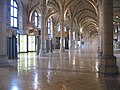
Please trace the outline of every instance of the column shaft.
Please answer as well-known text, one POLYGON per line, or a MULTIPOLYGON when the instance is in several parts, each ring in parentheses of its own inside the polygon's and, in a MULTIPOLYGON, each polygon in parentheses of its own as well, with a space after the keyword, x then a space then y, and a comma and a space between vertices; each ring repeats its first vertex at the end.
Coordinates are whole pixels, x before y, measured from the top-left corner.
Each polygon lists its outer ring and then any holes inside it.
POLYGON ((61 25, 60 23, 61 27, 61 43, 60 48, 61 52, 64 52, 65 51, 64 40, 64 9, 62 7, 61 14, 61 23, 60 21, 61 25))
POLYGON ((55 33, 56 27, 53 19, 53 46, 54 48, 52 49, 56 49, 56 38, 55 33))
POLYGON ((6 55, 6 42, 5 44, 6 40, 6 33, 7 25, 6 27, 7 21, 6 23, 7 18, 6 20, 7 16, 7 2, 8 1, 4 0, 0 2, 1 5, 0 6, 1 6, 0 10, 1 8, 0 13, 0 40, 1 42, 0 47, 0 52, 1 50, 0 55, 6 55))
POLYGON ((7 43, 6 39, 6 35, 7 23, 7 0, 4 0, 0 1, 0 63, 5 61, 6 59, 7 61, 7 51, 6 53, 7 49, 6 51, 7 47, 6 41, 7 43))
POLYGON ((72 32, 72 24, 70 25, 69 36, 69 40, 70 46, 69 44, 69 49, 73 49, 72 48, 73 37, 72 32))
POLYGON ((118 74, 118 68, 116 64, 116 58, 113 54, 113 0, 103 0, 103 54, 101 60, 100 59, 99 73, 108 74, 113 74, 111 75, 115 74, 118 74))
POLYGON ((102 0, 98 0, 98 5, 99 17, 98 15, 99 23, 99 56, 101 57, 103 53, 103 11, 102 4, 102 0))
POLYGON ((62 20, 61 25, 61 48, 64 48, 64 32, 63 34, 64 30, 64 25, 62 20))
POLYGON ((76 37, 75 36, 76 40, 76 49, 78 49, 78 31, 74 32, 76 33, 75 35, 76 37))
POLYGON ((113 55, 113 0, 103 0, 103 20, 104 18, 103 23, 103 36, 104 38, 103 47, 104 45, 103 50, 103 55, 113 55))
POLYGON ((46 0, 41 0, 41 26, 42 24, 41 29, 41 46, 40 55, 42 55, 46 54, 46 38, 45 40, 46 32, 46 0))

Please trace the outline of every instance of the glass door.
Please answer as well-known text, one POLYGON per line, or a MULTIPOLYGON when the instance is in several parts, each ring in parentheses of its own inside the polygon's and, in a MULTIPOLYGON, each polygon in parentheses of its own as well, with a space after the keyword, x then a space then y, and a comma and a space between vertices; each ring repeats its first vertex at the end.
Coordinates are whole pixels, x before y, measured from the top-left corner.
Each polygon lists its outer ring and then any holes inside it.
POLYGON ((27 52, 27 35, 20 35, 20 52, 27 52))
POLYGON ((28 36, 28 51, 36 51, 35 40, 35 36, 28 36))

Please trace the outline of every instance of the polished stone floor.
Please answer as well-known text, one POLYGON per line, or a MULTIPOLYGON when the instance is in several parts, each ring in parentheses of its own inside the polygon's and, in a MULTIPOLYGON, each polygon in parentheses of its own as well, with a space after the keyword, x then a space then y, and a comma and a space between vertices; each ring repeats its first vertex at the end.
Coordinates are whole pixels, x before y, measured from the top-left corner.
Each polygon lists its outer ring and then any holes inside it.
MULTIPOLYGON (((36 53, 32 52, 33 53, 23 53, 19 54, 18 59, 18 60, 9 60, 10 65, 0 65, 0 90, 120 90, 120 75, 116 76, 102 76, 97 73, 98 69, 99 60, 97 58, 97 54, 94 52, 76 51, 78 50, 72 51, 68 51, 67 49, 64 53, 60 53, 59 50, 56 50, 52 53, 50 53, 43 57, 37 56, 36 57, 36 53)), ((114 55, 117 56, 117 63, 120 69, 120 55, 117 53, 114 55)))

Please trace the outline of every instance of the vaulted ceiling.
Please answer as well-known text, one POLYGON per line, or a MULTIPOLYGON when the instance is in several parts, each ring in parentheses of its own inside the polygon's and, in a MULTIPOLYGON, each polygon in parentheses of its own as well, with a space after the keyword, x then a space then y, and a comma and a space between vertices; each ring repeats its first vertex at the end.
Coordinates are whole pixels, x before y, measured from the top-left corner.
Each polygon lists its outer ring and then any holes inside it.
MULTIPOLYGON (((53 25, 57 25, 57 24, 61 18, 61 11, 64 11, 64 22, 66 25, 66 26, 70 27, 71 21, 73 24, 73 30, 77 29, 75 28, 81 26, 84 32, 87 32, 88 31, 92 33, 92 31, 94 35, 95 34, 97 33, 98 21, 98 9, 97 0, 47 0, 47 17, 48 19, 51 15, 54 19, 54 23, 56 23, 53 25)), ((40 9, 40 0, 21 0, 21 1, 23 5, 26 9, 28 11, 28 15, 30 14, 32 10, 36 9, 40 9)), ((120 18, 118 18, 116 20, 116 16, 119 16, 120 17, 120 0, 113 0, 114 4, 113 6, 114 14, 114 21, 117 22, 118 22, 118 19, 120 19, 120 18)))
POLYGON ((55 12, 56 13, 52 14, 53 12, 49 12, 48 15, 54 15, 56 19, 57 18, 59 18, 55 20, 59 20, 60 18, 60 14, 63 8, 64 12, 65 24, 69 26, 72 21, 73 25, 73 30, 76 30, 76 26, 77 27, 81 26, 83 29, 84 30, 90 30, 97 29, 97 13, 98 15, 97 6, 97 1, 95 0, 49 0, 48 3, 48 7, 51 7, 49 8, 53 10, 50 11, 55 11, 55 12))

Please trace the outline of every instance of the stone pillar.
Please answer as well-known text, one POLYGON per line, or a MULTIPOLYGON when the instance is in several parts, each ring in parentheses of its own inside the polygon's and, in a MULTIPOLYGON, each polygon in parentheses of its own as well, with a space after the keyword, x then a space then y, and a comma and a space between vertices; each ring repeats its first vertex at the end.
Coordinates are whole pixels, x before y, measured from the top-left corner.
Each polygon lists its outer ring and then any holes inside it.
POLYGON ((41 7, 40 5, 41 11, 41 45, 40 54, 39 52, 40 56, 47 54, 46 53, 46 38, 45 40, 46 32, 46 0, 40 0, 41 2, 41 7))
POLYGON ((56 49, 56 38, 54 34, 53 35, 53 40, 52 38, 53 42, 53 49, 56 49))
POLYGON ((75 37, 76 39, 75 38, 76 42, 76 49, 78 49, 78 31, 75 32, 75 37))
POLYGON ((49 34, 51 33, 48 33, 48 27, 49 29, 48 24, 48 20, 46 20, 46 35, 49 40, 49 34))
MULTIPOLYGON (((56 38, 55 33, 56 27, 54 23, 53 22, 53 46, 54 48, 52 49, 56 49, 56 38)), ((54 20, 52 21, 54 22, 54 20)))
POLYGON ((98 52, 98 56, 101 57, 103 53, 103 13, 102 0, 98 0, 98 10, 99 14, 98 18, 99 22, 99 45, 98 52))
POLYGON ((65 39, 64 36, 64 10, 65 9, 61 10, 61 19, 60 23, 61 31, 61 38, 60 51, 63 52, 65 51, 64 40, 65 39))
POLYGON ((56 41, 55 32, 56 28, 54 18, 53 21, 52 25, 53 29, 53 35, 52 40, 53 50, 56 49, 56 41))
POLYGON ((116 58, 113 54, 113 0, 103 0, 103 39, 104 37, 103 42, 103 54, 101 60, 100 59, 99 73, 106 74, 113 74, 111 75, 115 74, 118 74, 118 68, 116 64, 116 58))
POLYGON ((69 50, 72 50, 72 45, 73 39, 72 28, 72 24, 70 25, 69 34, 69 41, 70 45, 69 46, 69 50))
POLYGON ((83 36, 82 31, 80 31, 80 48, 82 51, 82 46, 83 36))
POLYGON ((7 47, 6 41, 7 43, 6 39, 6 35, 7 23, 7 0, 1 0, 0 3, 0 65, 2 63, 6 63, 7 61, 7 51, 6 53, 7 49, 6 51, 7 47))

